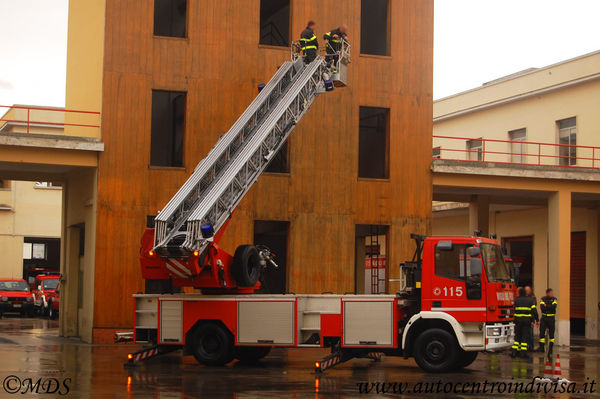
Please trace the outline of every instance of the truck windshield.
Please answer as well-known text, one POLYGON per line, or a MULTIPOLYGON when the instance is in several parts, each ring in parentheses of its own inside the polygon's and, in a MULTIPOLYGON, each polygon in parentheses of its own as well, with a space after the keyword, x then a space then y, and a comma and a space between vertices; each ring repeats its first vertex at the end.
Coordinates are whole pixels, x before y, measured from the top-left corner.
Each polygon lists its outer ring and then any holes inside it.
POLYGON ((481 251, 487 276, 489 282, 511 282, 509 270, 506 264, 500 247, 496 245, 482 243, 481 246, 481 251))
POLYGON ((0 281, 0 291, 17 291, 28 292, 29 288, 26 282, 24 281, 0 281))
POLYGON ((58 279, 45 279, 43 283, 43 286, 44 290, 51 290, 56 289, 57 286, 59 281, 58 279))

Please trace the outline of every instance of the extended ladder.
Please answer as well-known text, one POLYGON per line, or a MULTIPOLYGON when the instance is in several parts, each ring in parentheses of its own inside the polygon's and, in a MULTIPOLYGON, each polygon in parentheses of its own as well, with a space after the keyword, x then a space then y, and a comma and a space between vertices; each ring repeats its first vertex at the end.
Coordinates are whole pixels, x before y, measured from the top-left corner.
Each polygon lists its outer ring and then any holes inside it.
POLYGON ((190 177, 155 219, 155 234, 154 245, 158 253, 166 254, 165 248, 173 243, 175 237, 179 237, 176 244, 184 251, 203 251, 211 240, 210 236, 203 236, 201 226, 209 226, 212 231, 217 232, 221 229, 237 205, 265 169, 270 161, 287 139, 296 124, 306 112, 318 94, 326 90, 326 81, 331 78, 329 71, 322 57, 318 57, 309 65, 304 64, 303 59, 296 57, 294 61, 285 62, 226 134, 222 136, 206 157, 199 163, 190 177))

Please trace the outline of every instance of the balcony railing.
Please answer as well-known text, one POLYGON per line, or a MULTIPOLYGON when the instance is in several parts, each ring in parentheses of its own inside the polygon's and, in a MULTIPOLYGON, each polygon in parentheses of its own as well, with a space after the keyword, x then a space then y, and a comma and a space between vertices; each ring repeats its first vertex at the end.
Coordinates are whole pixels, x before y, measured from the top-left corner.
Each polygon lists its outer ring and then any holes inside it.
POLYGON ((436 159, 477 162, 492 162, 500 164, 548 166, 572 168, 600 169, 600 147, 525 141, 501 140, 495 139, 443 136, 433 135, 433 156, 436 159))
POLYGON ((91 137, 100 137, 100 112, 59 108, 21 105, 14 105, 8 106, 0 105, 0 133, 27 133, 80 136, 91 137))

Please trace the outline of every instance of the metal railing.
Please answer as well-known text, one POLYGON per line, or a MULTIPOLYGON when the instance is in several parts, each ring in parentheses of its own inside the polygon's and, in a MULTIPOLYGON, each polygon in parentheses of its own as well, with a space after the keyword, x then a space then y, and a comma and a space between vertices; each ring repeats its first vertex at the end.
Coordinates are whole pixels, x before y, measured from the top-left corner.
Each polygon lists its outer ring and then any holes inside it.
POLYGON ((72 128, 83 129, 82 136, 99 136, 100 122, 100 112, 59 108, 21 105, 0 105, 0 133, 10 132, 15 133, 36 133, 61 135, 65 134, 64 130, 72 128), (2 112, 3 108, 7 111, 2 112))
POLYGON ((512 140, 506 140, 466 137, 458 137, 434 135, 433 140, 433 159, 479 162, 491 162, 501 164, 549 166, 573 168, 600 169, 600 147, 512 140))

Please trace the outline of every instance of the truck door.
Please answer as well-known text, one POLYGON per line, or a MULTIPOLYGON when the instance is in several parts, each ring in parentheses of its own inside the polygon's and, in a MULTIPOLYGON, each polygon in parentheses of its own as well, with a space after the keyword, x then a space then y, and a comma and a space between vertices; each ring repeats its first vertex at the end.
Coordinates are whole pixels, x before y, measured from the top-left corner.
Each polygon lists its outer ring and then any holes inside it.
POLYGON ((433 253, 433 273, 428 273, 431 277, 430 284, 423 282, 423 310, 443 311, 452 315, 459 321, 478 321, 485 320, 486 305, 485 286, 482 282, 482 274, 483 266, 479 247, 472 242, 459 239, 440 240, 433 244, 434 248, 429 248, 429 253, 433 253), (429 285, 429 292, 426 292, 429 285))

